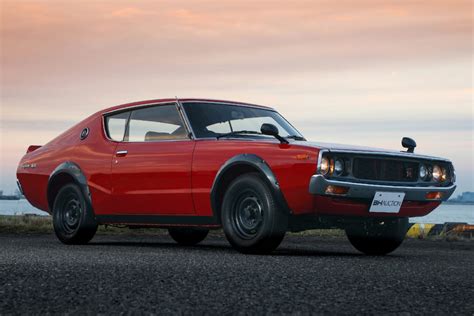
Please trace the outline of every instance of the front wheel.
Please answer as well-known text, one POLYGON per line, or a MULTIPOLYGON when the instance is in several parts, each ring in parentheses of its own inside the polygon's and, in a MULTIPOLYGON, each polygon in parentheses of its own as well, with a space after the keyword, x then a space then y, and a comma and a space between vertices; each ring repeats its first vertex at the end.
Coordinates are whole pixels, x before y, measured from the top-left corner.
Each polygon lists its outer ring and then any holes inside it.
POLYGON ((392 252, 398 248, 402 243, 408 229, 408 218, 401 218, 399 219, 367 220, 361 225, 353 225, 345 229, 347 237, 352 245, 358 250, 367 255, 384 255, 392 252))
POLYGON ((98 226, 92 211, 86 202, 81 190, 76 184, 68 184, 59 190, 59 191, 55 199, 53 207, 53 225, 55 233, 59 240, 66 244, 85 244, 93 238, 97 230, 98 226))
POLYGON ((234 180, 226 191, 223 201, 221 215, 221 219, 225 235, 232 246, 237 250, 243 253, 262 254, 270 253, 278 247, 285 235, 288 221, 286 214, 278 206, 270 189, 263 178, 258 174, 251 173, 243 175, 234 180))

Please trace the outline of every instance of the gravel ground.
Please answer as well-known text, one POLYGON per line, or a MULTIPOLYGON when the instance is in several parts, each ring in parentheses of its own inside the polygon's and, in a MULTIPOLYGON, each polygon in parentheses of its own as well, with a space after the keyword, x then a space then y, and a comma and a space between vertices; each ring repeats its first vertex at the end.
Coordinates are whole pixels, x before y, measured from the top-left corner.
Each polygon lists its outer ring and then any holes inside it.
POLYGON ((369 314, 403 313, 408 314, 455 314, 474 315, 474 241, 453 242, 408 240, 393 254, 383 257, 364 256, 355 251, 344 238, 288 236, 278 250, 271 256, 242 255, 234 251, 223 238, 212 236, 199 246, 189 248, 178 246, 165 236, 97 236, 90 245, 82 246, 66 246, 59 243, 53 235, 0 235, 0 314, 89 313, 115 314, 120 313, 198 314, 236 313, 247 314, 281 313, 348 314, 360 313, 369 314))

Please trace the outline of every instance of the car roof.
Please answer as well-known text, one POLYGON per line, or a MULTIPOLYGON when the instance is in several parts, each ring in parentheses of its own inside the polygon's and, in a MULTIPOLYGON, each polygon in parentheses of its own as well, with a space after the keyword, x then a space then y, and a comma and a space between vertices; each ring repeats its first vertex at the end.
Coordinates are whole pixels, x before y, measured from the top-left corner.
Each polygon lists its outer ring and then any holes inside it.
MULTIPOLYGON (((124 110, 129 108, 150 105, 158 104, 163 103, 176 102, 177 98, 166 98, 164 99, 156 99, 140 101, 118 105, 105 109, 100 113, 104 114, 117 111, 124 110)), ((273 110, 273 108, 265 106, 249 103, 233 101, 225 100, 206 99, 198 98, 178 98, 179 102, 184 103, 192 103, 190 102, 199 103, 222 103, 234 105, 246 106, 257 107, 259 108, 273 110)))

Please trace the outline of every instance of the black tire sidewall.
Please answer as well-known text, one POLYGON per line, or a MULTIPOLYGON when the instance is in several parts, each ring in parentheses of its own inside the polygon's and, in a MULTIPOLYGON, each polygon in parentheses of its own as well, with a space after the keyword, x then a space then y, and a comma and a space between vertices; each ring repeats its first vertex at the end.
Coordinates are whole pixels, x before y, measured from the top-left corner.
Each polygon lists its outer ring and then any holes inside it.
POLYGON ((346 228, 346 235, 353 246, 358 250, 366 254, 373 255, 384 255, 394 251, 403 243, 408 227, 408 218, 396 218, 398 219, 369 220, 361 227, 354 227, 346 228), (384 222, 383 226, 378 224, 378 222, 384 222))
POLYGON ((225 194, 222 206, 221 216, 221 220, 225 235, 231 244, 239 250, 244 252, 248 249, 250 253, 254 249, 258 251, 258 248, 267 241, 273 239, 282 239, 286 231, 287 219, 283 212, 279 209, 271 191, 263 178, 258 174, 251 173, 241 176, 232 182, 225 194), (239 233, 235 231, 232 213, 232 208, 242 191, 248 191, 249 189, 255 194, 262 204, 263 221, 256 235, 250 239, 245 239, 239 236, 239 233))
POLYGON ((61 242, 68 244, 87 243, 94 235, 97 229, 97 223, 88 204, 85 199, 82 190, 75 184, 68 184, 61 188, 56 196, 53 206, 53 227, 56 235, 61 242), (78 226, 71 234, 65 231, 61 223, 62 219, 61 212, 63 212, 62 205, 66 196, 71 193, 74 193, 77 197, 81 206, 81 212, 78 226))
POLYGON ((182 245, 189 246, 195 245, 199 243, 204 240, 208 236, 209 230, 204 228, 184 227, 173 227, 168 229, 169 234, 173 240, 182 245))

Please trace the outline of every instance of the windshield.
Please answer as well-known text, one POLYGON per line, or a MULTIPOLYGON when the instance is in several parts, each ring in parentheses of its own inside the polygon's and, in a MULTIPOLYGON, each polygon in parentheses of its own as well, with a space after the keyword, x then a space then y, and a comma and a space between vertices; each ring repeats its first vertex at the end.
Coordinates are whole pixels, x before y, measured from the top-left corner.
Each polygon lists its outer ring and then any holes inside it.
MULTIPOLYGON (((297 136, 302 137, 302 135, 294 128, 276 111, 251 107, 225 104, 190 102, 183 105, 193 130, 197 138, 216 137, 226 134, 242 131, 260 133, 261 124, 268 123, 273 124, 278 128, 280 136, 284 137, 293 136, 297 136)), ((248 134, 233 134, 232 137, 263 137, 267 138, 272 136, 248 134)))

